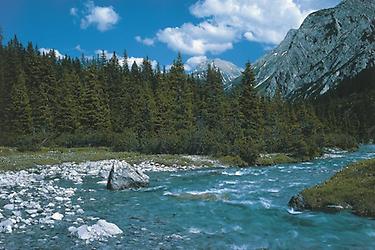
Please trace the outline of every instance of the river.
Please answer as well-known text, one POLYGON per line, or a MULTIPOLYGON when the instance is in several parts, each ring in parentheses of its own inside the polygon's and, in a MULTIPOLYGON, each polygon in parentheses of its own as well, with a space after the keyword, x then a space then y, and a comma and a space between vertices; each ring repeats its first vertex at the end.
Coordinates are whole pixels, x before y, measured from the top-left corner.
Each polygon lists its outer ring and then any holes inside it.
MULTIPOLYGON (((328 155, 323 159, 297 164, 286 164, 260 168, 216 168, 175 172, 162 172, 148 173, 151 179, 150 187, 134 191, 111 192, 106 190, 97 177, 86 177, 80 185, 64 179, 56 180, 56 186, 76 188, 71 200, 72 204, 79 204, 85 213, 73 213, 66 215, 63 220, 55 222, 52 228, 38 224, 28 226, 21 229, 16 229, 11 233, 0 233, 0 248, 13 249, 25 248, 60 249, 84 249, 88 248, 107 249, 269 249, 375 249, 375 220, 358 217, 347 212, 337 213, 306 212, 297 215, 288 213, 287 204, 291 196, 306 188, 324 181, 351 162, 375 157, 375 146, 367 145, 352 153, 344 153, 328 155), (83 221, 88 224, 98 218, 114 223, 123 230, 123 234, 100 241, 86 242, 70 234, 68 228, 83 221)), ((59 211, 64 214, 64 205, 59 211)))

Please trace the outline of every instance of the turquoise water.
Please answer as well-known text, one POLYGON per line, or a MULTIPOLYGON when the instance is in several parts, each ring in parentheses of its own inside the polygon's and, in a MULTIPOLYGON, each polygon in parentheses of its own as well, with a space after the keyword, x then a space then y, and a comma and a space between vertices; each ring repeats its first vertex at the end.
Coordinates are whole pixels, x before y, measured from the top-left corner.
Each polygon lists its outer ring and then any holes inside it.
MULTIPOLYGON (((316 160, 308 163, 279 165, 265 168, 250 168, 246 169, 234 168, 225 169, 221 168, 169 173, 149 173, 151 180, 151 187, 135 191, 127 191, 113 192, 107 191, 103 185, 97 183, 97 178, 86 178, 82 184, 73 186, 78 189, 73 198, 73 204, 80 204, 85 211, 84 217, 92 216, 104 219, 117 225, 124 231, 123 235, 109 239, 104 242, 93 242, 88 244, 69 234, 68 228, 79 215, 67 216, 52 229, 42 230, 39 225, 32 226, 24 230, 17 230, 10 234, 0 234, 1 247, 8 249, 24 248, 65 249, 84 249, 88 248, 107 249, 256 249, 264 248, 273 249, 375 249, 375 220, 358 217, 346 212, 331 214, 316 212, 307 212, 297 215, 288 214, 287 204, 291 196, 305 188, 316 184, 328 178, 347 164, 362 159, 375 157, 375 146, 364 146, 358 152, 339 155, 334 158, 316 160)), ((72 187, 73 183, 61 181, 61 185, 72 187)))

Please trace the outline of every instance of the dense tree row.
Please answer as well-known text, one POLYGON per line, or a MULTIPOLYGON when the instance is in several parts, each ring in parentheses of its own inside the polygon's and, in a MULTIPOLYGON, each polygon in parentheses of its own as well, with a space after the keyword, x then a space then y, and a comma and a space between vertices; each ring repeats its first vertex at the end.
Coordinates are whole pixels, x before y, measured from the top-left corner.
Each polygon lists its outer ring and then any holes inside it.
POLYGON ((313 102, 318 114, 325 123, 327 128, 334 133, 339 133, 342 131, 353 136, 359 141, 366 143, 370 141, 375 141, 375 67, 373 66, 364 70, 356 76, 344 80, 335 88, 313 102))
POLYGON ((7 145, 30 146, 57 145, 69 147, 78 146, 110 146, 116 150, 127 150, 157 153, 178 153, 238 156, 249 163, 253 163, 260 152, 285 152, 300 157, 310 157, 319 153, 319 149, 325 144, 324 130, 312 107, 303 104, 293 105, 285 102, 279 93, 272 99, 258 97, 254 89, 255 82, 250 63, 246 64, 242 82, 230 91, 224 91, 220 72, 216 68, 208 67, 205 81, 198 80, 185 73, 181 56, 177 57, 169 71, 161 70, 158 65, 154 70, 147 57, 140 66, 134 63, 128 66, 125 53, 125 63, 121 65, 116 54, 109 59, 103 54, 90 60, 66 57, 57 58, 55 53, 42 54, 30 42, 26 48, 14 37, 6 46, 0 46, 0 144, 7 145))

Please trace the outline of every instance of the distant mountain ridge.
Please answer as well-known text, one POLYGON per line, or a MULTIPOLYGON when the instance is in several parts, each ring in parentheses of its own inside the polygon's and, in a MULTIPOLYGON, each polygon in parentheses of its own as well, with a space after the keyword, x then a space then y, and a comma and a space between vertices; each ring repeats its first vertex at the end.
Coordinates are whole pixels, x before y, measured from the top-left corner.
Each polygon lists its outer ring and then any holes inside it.
POLYGON ((261 94, 273 96, 278 86, 284 95, 290 99, 299 98, 307 98, 322 95, 344 79, 355 76, 365 69, 375 65, 375 0, 345 0, 333 8, 318 11, 309 15, 298 30, 290 30, 283 41, 274 49, 257 61, 254 65, 254 70, 258 84, 256 87, 261 94))
POLYGON ((243 69, 237 66, 231 62, 227 61, 217 58, 213 59, 208 59, 202 62, 192 69, 189 73, 190 73, 196 78, 200 79, 204 79, 209 64, 210 66, 219 69, 222 76, 224 87, 226 89, 230 89, 232 86, 232 82, 241 75, 243 69))

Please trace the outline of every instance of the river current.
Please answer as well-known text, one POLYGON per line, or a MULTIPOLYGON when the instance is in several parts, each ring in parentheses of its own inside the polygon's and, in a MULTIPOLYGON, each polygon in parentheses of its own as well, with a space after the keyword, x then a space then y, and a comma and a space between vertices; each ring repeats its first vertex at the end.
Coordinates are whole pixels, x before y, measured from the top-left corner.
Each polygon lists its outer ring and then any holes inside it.
POLYGON ((307 211, 300 214, 290 214, 287 205, 290 198, 305 188, 318 184, 327 179, 351 162, 375 157, 375 146, 362 146, 358 151, 351 153, 343 153, 327 155, 323 158, 309 162, 294 164, 284 164, 261 168, 214 168, 188 171, 148 173, 151 181, 149 187, 138 190, 113 192, 106 190, 105 185, 98 183, 99 179, 95 177, 86 177, 80 185, 63 179, 56 183, 63 187, 73 186, 76 190, 72 199, 72 204, 79 204, 85 213, 66 215, 63 220, 56 222, 53 228, 42 227, 38 224, 15 230, 11 233, 0 233, 0 248, 11 249, 27 248, 32 249, 194 249, 375 249, 375 219, 357 217, 347 212, 333 213, 311 212, 307 211), (99 218, 116 224, 124 233, 102 241, 86 242, 70 234, 68 228, 80 217, 84 220, 99 218))

